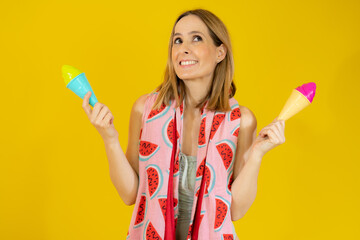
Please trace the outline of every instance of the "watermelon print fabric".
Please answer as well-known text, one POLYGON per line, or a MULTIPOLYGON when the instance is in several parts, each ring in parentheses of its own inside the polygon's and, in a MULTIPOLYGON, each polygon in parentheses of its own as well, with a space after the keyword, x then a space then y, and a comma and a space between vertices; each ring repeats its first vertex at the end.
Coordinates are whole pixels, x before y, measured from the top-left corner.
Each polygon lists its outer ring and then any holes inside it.
MULTIPOLYGON (((231 188, 234 160, 236 150, 241 114, 238 102, 232 97, 229 101, 232 111, 224 112, 216 112, 207 110, 205 105, 201 112, 202 115, 198 140, 197 163, 197 168, 194 192, 194 198, 188 235, 188 239, 199 240, 220 239, 218 240, 238 239, 230 216, 231 196, 231 188), (203 193, 200 192, 202 182, 204 182, 203 193)), ((158 92, 151 92, 147 97, 142 118, 142 127, 139 142, 139 186, 136 200, 126 239, 137 240, 164 240, 165 230, 165 218, 168 187, 173 140, 175 135, 177 144, 174 165, 173 182, 175 227, 177 222, 178 210, 179 162, 179 154, 181 147, 183 132, 183 116, 184 102, 177 108, 175 108, 176 102, 172 100, 169 106, 163 104, 159 110, 150 110, 158 96, 158 92), (174 132, 174 119, 176 119, 176 136, 174 132)))

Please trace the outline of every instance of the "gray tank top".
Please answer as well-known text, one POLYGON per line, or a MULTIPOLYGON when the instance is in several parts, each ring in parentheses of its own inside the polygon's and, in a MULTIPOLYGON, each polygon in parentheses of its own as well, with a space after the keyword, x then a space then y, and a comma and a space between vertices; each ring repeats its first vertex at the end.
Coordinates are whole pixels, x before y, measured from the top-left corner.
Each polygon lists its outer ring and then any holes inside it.
POLYGON ((197 162, 196 160, 196 156, 188 156, 184 154, 180 151, 179 156, 179 165, 180 163, 179 170, 179 198, 178 202, 179 212, 176 229, 176 240, 186 240, 190 223, 191 213, 194 196, 194 189, 196 177, 196 166, 197 162))

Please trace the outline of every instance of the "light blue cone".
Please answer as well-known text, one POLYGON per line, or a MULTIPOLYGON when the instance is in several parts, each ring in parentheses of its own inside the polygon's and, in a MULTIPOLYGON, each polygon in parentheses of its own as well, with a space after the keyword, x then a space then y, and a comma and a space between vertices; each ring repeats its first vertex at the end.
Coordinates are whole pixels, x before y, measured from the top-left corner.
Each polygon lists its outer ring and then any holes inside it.
POLYGON ((89 91, 93 92, 92 93, 89 100, 90 105, 93 107, 98 101, 87 79, 85 75, 85 73, 81 73, 69 82, 66 86, 68 88, 72 91, 82 99, 83 99, 87 92, 89 91))

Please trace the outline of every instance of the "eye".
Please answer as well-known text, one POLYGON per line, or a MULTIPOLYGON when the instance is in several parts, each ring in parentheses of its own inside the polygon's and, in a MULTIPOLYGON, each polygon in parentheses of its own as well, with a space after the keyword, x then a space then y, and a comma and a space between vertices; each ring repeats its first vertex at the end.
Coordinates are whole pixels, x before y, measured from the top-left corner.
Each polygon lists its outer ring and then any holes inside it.
POLYGON ((178 43, 176 42, 178 39, 182 40, 180 38, 176 38, 174 41, 174 44, 178 43))
MULTIPOLYGON (((198 40, 196 41, 201 41, 202 40, 201 36, 197 35, 196 36, 195 34, 194 39, 200 39, 198 40)), ((176 38, 174 41, 174 44, 177 44, 178 43, 177 40, 182 40, 180 38, 176 38)))
POLYGON ((198 35, 195 35, 194 38, 195 40, 196 38, 200 39, 201 42, 202 38, 198 35))

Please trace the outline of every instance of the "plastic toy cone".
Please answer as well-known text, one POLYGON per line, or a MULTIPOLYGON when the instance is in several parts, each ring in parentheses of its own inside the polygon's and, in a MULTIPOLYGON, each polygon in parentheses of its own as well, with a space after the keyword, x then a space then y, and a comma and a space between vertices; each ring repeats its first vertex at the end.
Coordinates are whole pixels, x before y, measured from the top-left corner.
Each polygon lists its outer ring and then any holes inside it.
POLYGON ((295 89, 294 88, 291 94, 280 113, 278 117, 278 120, 286 120, 293 116, 311 104, 311 103, 306 96, 305 96, 297 90, 295 89))
POLYGON ((83 99, 87 92, 91 90, 92 93, 89 100, 90 105, 93 107, 98 101, 84 73, 78 69, 74 67, 67 65, 63 65, 62 70, 62 74, 67 88, 68 88, 81 98, 83 99))

